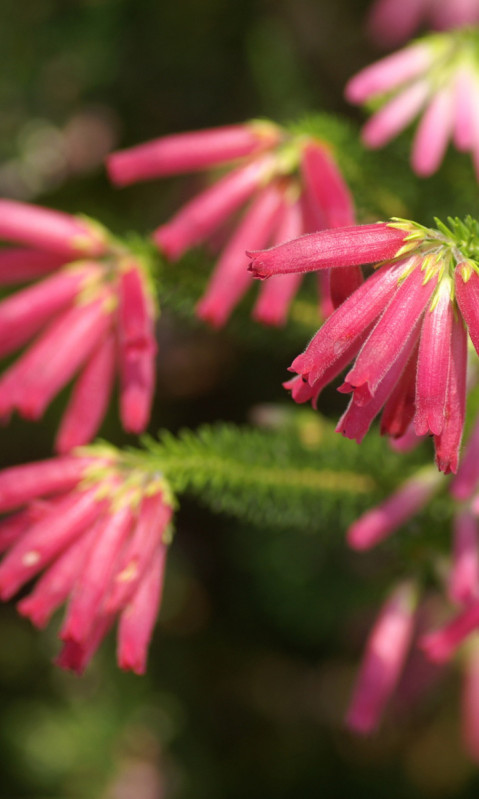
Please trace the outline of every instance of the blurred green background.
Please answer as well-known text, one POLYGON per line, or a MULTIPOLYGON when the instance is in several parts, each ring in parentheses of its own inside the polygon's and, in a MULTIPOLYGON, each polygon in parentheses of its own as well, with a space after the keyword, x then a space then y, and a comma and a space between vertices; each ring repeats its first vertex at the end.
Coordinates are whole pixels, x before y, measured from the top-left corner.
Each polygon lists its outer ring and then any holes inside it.
MULTIPOLYGON (((252 528, 211 514, 188 498, 183 498, 169 564, 164 604, 152 647, 148 676, 141 678, 119 672, 114 661, 114 641, 108 641, 82 679, 61 672, 50 663, 57 650, 55 624, 42 634, 17 617, 13 604, 0 608, 0 688, 3 694, 0 721, 0 797, 7 799, 268 799, 370 797, 476 797, 479 780, 459 744, 458 682, 449 674, 429 702, 408 716, 394 713, 374 740, 360 742, 344 731, 342 720, 364 637, 391 573, 380 555, 360 558, 347 553, 343 542, 344 520, 318 534, 252 528)), ((116 191, 109 186, 100 164, 106 152, 163 134, 266 116, 285 121, 316 109, 361 116, 343 103, 341 90, 350 74, 378 56, 363 31, 367 0, 3 0, 0 5, 0 195, 91 214, 120 234, 128 230, 148 232, 189 194, 188 181, 163 181, 116 191)), ((258 417, 258 404, 285 402, 281 386, 284 370, 300 346, 282 333, 266 336, 263 343, 232 333, 217 335, 165 311, 160 325, 159 382, 152 431, 221 419, 243 422, 258 417)), ((48 457, 64 396, 54 403, 40 426, 14 420, 2 433, 2 465, 48 457)), ((136 443, 121 432, 114 407, 101 433, 116 443, 136 443)))

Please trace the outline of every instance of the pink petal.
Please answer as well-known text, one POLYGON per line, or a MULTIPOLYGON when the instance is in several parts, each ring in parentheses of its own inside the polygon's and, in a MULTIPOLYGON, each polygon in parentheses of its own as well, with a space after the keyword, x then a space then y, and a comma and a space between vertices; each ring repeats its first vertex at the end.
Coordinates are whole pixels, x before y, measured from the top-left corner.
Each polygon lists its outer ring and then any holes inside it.
POLYGON ((436 463, 439 469, 445 473, 456 472, 458 463, 460 446, 464 427, 466 399, 467 336, 461 317, 453 319, 452 333, 450 340, 451 351, 444 421, 444 427, 440 435, 434 437, 434 441, 436 453, 436 463))
POLYGON ((85 471, 92 462, 91 458, 65 457, 41 461, 31 464, 15 466, 0 471, 0 511, 5 512, 19 507, 38 497, 58 494, 74 488, 85 476, 85 471))
POLYGON ((456 513, 454 520, 454 546, 452 564, 449 580, 449 595, 452 601, 462 604, 468 604, 478 599, 479 591, 479 559, 477 525, 474 515, 466 508, 456 513))
MULTIPOLYGON (((419 346, 419 341, 409 360, 400 379, 386 403, 381 418, 381 434, 391 436, 399 440, 406 434, 415 412, 415 399, 417 364, 417 358, 419 346)), ((417 437, 414 432, 415 441, 417 437)))
POLYGON ((320 208, 324 217, 326 227, 330 228, 347 226, 355 223, 355 216, 352 196, 340 172, 333 159, 322 145, 310 143, 304 146, 301 163, 301 169, 303 178, 309 189, 310 196, 314 197, 320 208))
POLYGON ((368 224, 321 231, 304 235, 298 239, 258 252, 251 251, 247 253, 251 258, 250 270, 254 276, 263 279, 276 274, 299 273, 334 267, 345 267, 373 263, 394 258, 401 247, 407 234, 384 223, 368 224))
POLYGON ((415 172, 421 176, 428 176, 434 173, 440 165, 446 151, 452 128, 454 110, 453 105, 453 93, 449 85, 434 95, 421 120, 414 139, 411 164, 415 172))
POLYGON ((439 288, 439 298, 435 307, 427 310, 422 324, 417 368, 416 395, 416 410, 414 420, 416 434, 420 436, 429 433, 439 435, 444 427, 446 402, 450 364, 452 355, 451 350, 451 338, 454 312, 449 285, 444 282, 439 288))
MULTIPOLYGON (((430 47, 424 44, 414 44, 380 60, 362 70, 349 81, 345 90, 346 97, 351 103, 360 104, 372 97, 391 91, 417 77, 429 69, 432 59, 432 53, 430 47)), ((402 15, 405 2, 403 1, 401 9, 397 8, 398 16, 402 15)), ((391 3, 397 4, 397 0, 390 0, 391 3)), ((417 4, 417 0, 412 1, 417 4)))
POLYGON ((412 637, 416 602, 416 591, 412 585, 405 583, 396 588, 384 606, 367 641, 366 649, 347 715, 346 722, 349 727, 360 733, 370 733, 378 726, 387 703, 393 693, 404 665, 412 637))
POLYGON ((95 526, 95 540, 81 574, 76 583, 68 608, 66 619, 61 629, 60 636, 63 641, 71 640, 81 644, 86 643, 93 630, 116 567, 116 561, 122 546, 131 529, 134 522, 133 512, 128 505, 113 512, 108 512, 101 517, 95 526))
POLYGON ((44 277, 48 273, 57 270, 65 264, 65 256, 33 249, 12 248, 0 250, 0 285, 10 285, 29 281, 44 277))
POLYGON ((271 184, 261 191, 247 210, 224 250, 216 266, 205 293, 197 305, 196 312, 200 318, 218 328, 226 322, 233 309, 244 295, 252 282, 251 276, 247 268, 248 260, 245 251, 247 246, 262 247, 268 243, 283 210, 283 195, 276 184, 271 184))
POLYGON ((188 203, 167 223, 158 228, 153 235, 153 239, 160 250, 171 260, 176 260, 190 248, 203 242, 248 200, 274 168, 274 159, 268 155, 257 159, 246 165, 230 172, 188 203))
POLYGON ((74 448, 89 443, 95 436, 104 418, 112 391, 115 366, 115 353, 116 347, 113 335, 109 333, 92 356, 77 379, 73 388, 69 403, 62 417, 60 425, 55 442, 55 450, 61 454, 66 454, 74 448))
POLYGON ((0 239, 12 241, 56 253, 67 258, 100 255, 105 252, 107 245, 105 237, 98 227, 91 225, 86 221, 65 213, 35 206, 11 200, 0 199, 0 239))
POLYGON ((341 418, 336 428, 336 432, 340 432, 346 437, 353 439, 360 443, 368 431, 373 420, 383 406, 390 395, 394 387, 400 379, 404 369, 415 348, 419 331, 419 326, 416 322, 402 348, 381 381, 376 388, 373 396, 369 398, 367 403, 359 404, 353 396, 346 411, 341 418))
POLYGON ((64 603, 72 591, 75 583, 84 568, 87 557, 94 543, 96 536, 96 526, 82 535, 63 552, 37 582, 32 593, 25 597, 16 606, 20 614, 30 619, 36 627, 43 628, 48 622, 55 610, 64 603))
POLYGON ((9 552, 0 565, 0 595, 3 600, 8 599, 16 593, 18 589, 40 571, 80 535, 96 519, 103 508, 102 502, 97 499, 98 485, 95 488, 69 495, 54 507, 51 513, 30 528, 27 532, 9 552))
POLYGON ((162 543, 172 516, 172 509, 165 501, 161 493, 157 493, 150 496, 145 496, 142 501, 137 524, 119 559, 109 595, 106 599, 105 608, 108 612, 117 612, 126 605, 140 585, 144 575, 150 564, 154 553, 162 543))
POLYGON ((368 403, 374 395, 379 384, 408 342, 429 301, 436 286, 437 280, 434 276, 425 285, 423 272, 417 265, 402 282, 363 347, 352 369, 346 374, 344 385, 340 390, 354 392, 354 401, 360 405, 368 403))
POLYGON ((14 351, 23 345, 59 312, 67 308, 74 300, 88 278, 95 275, 95 268, 81 268, 64 270, 50 277, 46 278, 33 286, 17 292, 0 303, 0 356, 4 356, 14 351))
POLYGON ((107 159, 107 167, 110 178, 116 185, 123 186, 139 181, 208 168, 235 159, 246 156, 277 143, 278 131, 273 124, 250 123, 234 125, 205 130, 169 135, 110 155, 107 159))
POLYGON ((451 485, 451 493, 454 498, 458 500, 465 500, 470 498, 473 492, 477 488, 479 481, 479 419, 477 419, 468 442, 465 453, 462 458, 457 474, 451 485))
POLYGON ((449 660, 463 641, 479 626, 479 602, 476 601, 463 610, 459 615, 455 617, 444 627, 438 630, 423 636, 421 640, 421 646, 431 660, 438 663, 443 663, 449 660))
POLYGON ((355 550, 366 550, 376 545, 387 538, 426 505, 441 485, 441 477, 436 471, 431 469, 416 474, 400 486, 394 493, 378 506, 367 512, 363 515, 350 526, 347 535, 348 544, 355 550))
POLYGON ((453 136, 454 138, 454 143, 458 150, 465 151, 472 149, 474 145, 475 135, 475 117, 472 106, 477 104, 479 99, 477 83, 473 71, 467 67, 463 67, 457 71, 454 88, 455 94, 455 105, 453 114, 454 128, 453 136))
POLYGON ((26 419, 39 419, 53 398, 69 381, 89 356, 104 336, 111 320, 111 311, 105 301, 105 297, 83 305, 78 305, 67 311, 49 326, 27 351, 0 379, 0 405, 3 411, 16 407, 26 419))
POLYGON ((336 362, 349 350, 353 341, 363 334, 365 330, 370 328, 397 290, 398 281, 406 265, 404 261, 394 266, 386 266, 379 269, 348 298, 327 320, 310 342, 304 353, 298 356, 293 362, 291 370, 307 376, 311 384, 316 382, 336 362))
MULTIPOLYGON (((253 315, 256 320, 267 324, 280 326, 285 323, 292 298, 295 296, 302 278, 297 274, 280 276, 261 285, 258 299, 254 308, 253 315)), ((286 202, 285 208, 274 238, 276 243, 281 243, 299 237, 302 232, 302 216, 300 202, 286 202)))
POLYGON ((160 606, 163 583, 166 554, 166 546, 160 546, 152 559, 150 566, 134 596, 121 615, 118 634, 118 661, 120 668, 133 671, 137 674, 143 674, 146 669, 146 660, 148 647, 160 606))
POLYGON ((156 364, 155 359, 157 347, 154 329, 154 316, 151 297, 148 295, 144 280, 138 268, 134 266, 123 272, 120 279, 118 319, 119 339, 120 399, 120 414, 125 431, 137 433, 143 432, 149 422, 154 393, 156 364))
POLYGON ((417 115, 425 103, 430 92, 430 87, 428 81, 421 81, 410 86, 392 99, 371 117, 364 127, 362 133, 362 139, 367 146, 374 149, 385 145, 405 128, 417 115))

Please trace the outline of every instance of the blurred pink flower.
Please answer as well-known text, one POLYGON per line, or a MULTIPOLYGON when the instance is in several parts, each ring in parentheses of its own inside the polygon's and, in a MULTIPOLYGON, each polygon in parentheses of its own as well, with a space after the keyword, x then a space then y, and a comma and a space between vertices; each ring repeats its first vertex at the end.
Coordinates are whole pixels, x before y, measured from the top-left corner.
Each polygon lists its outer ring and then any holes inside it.
POLYGON ((469 29, 448 34, 435 34, 422 39, 364 69, 351 79, 346 87, 346 97, 351 103, 364 104, 374 100, 376 109, 379 101, 380 106, 363 128, 362 137, 365 144, 372 148, 382 147, 403 130, 424 110, 414 138, 411 160, 414 171, 421 176, 431 175, 439 168, 451 137, 457 149, 472 153, 476 172, 479 176, 479 62, 477 56, 477 32, 469 29))
MULTIPOLYGON (((192 247, 209 242, 233 220, 235 227, 222 251, 204 295, 197 305, 197 315, 217 328, 224 325, 232 311, 249 288, 251 281, 247 271, 246 247, 258 248, 299 236, 308 231, 351 224, 354 220, 353 202, 349 191, 335 161, 333 144, 324 139, 293 134, 271 123, 252 122, 246 124, 168 136, 110 155, 107 161, 108 171, 113 182, 121 186, 137 181, 225 165, 227 170, 225 174, 183 206, 170 221, 160 226, 152 235, 155 243, 166 258, 175 261, 192 247), (237 216, 241 208, 246 208, 238 221, 237 216)), ((300 277, 279 278, 273 286, 263 287, 253 312, 256 320, 273 325, 284 324, 291 301, 299 287, 300 277)), ((334 277, 331 287, 328 279, 321 284, 321 308, 325 316, 362 282, 361 270, 356 266, 334 277)))
POLYGON ((56 451, 63 453, 92 439, 101 425, 111 396, 115 371, 120 373, 120 414, 125 430, 137 433, 143 431, 148 423, 154 388, 154 363, 156 348, 154 333, 154 305, 142 261, 116 242, 98 224, 72 216, 7 200, 0 200, 0 238, 32 247, 0 249, 0 284, 6 285, 37 279, 32 286, 16 292, 0 303, 0 356, 7 356, 28 344, 28 349, 0 376, 0 415, 6 420, 15 409, 25 418, 39 419, 58 392, 77 376, 67 409, 61 421, 56 441, 56 451))
POLYGON ((405 582, 396 587, 382 609, 368 638, 362 664, 347 714, 346 723, 354 731, 365 734, 373 732, 379 724, 386 705, 393 694, 402 671, 410 647, 414 627, 417 602, 417 589, 413 583, 405 582))
POLYGON ((45 626, 56 609, 67 601, 66 615, 59 634, 64 644, 57 661, 59 665, 81 673, 118 617, 118 660, 120 667, 141 674, 145 672, 148 647, 159 608, 172 508, 168 486, 162 478, 137 469, 112 448, 86 449, 81 454, 10 468, 0 472, 0 512, 16 512, 0 522, 0 551, 7 552, 0 564, 0 598, 9 599, 33 578, 42 573, 31 593, 19 601, 18 610, 38 627, 45 626))

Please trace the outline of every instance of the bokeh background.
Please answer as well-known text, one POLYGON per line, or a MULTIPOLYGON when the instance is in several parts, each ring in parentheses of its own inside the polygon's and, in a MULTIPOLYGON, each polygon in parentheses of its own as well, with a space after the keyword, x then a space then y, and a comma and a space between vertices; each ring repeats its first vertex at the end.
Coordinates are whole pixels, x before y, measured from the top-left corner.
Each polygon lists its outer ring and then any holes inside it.
MULTIPOLYGON (((479 778, 459 743, 458 681, 450 673, 426 705, 408 715, 398 707, 376 738, 360 742, 343 729, 343 716, 364 637, 387 583, 388 565, 378 557, 362 560, 345 551, 343 518, 321 535, 253 527, 216 515, 187 497, 182 499, 169 565, 164 603, 152 647, 148 676, 141 678, 119 672, 114 661, 114 642, 109 640, 81 680, 52 666, 57 647, 55 623, 41 634, 17 617, 13 604, 0 608, 0 796, 9 799, 246 799, 450 797, 477 797, 479 778)), ((267 116, 282 122, 321 108, 360 119, 341 99, 346 78, 379 55, 364 31, 365 0, 1 0, 0 9, 0 195, 96 216, 119 234, 129 230, 147 233, 188 195, 197 178, 156 182, 119 191, 110 187, 101 166, 106 152, 164 134, 267 116)), ((269 424, 276 420, 270 404, 289 406, 281 388, 284 370, 299 347, 286 333, 241 336, 241 321, 228 333, 215 334, 165 309, 160 323, 159 384, 151 432, 162 426, 172 430, 218 419, 269 424)), ((40 426, 15 420, 1 432, 1 459, 3 466, 49 456, 63 396, 54 403, 40 426)), ((116 443, 136 444, 120 431, 114 407, 101 432, 116 443)), ((314 423, 307 421, 310 446, 317 446, 314 423)))

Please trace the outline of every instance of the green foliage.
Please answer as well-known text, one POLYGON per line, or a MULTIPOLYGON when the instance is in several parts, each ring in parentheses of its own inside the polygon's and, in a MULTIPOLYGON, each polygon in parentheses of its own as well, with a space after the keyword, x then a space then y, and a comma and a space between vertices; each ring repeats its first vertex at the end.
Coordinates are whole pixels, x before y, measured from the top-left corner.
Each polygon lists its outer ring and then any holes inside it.
MULTIPOLYGON (((349 524, 359 512, 369 506, 406 475, 404 459, 400 463, 385 441, 372 433, 369 446, 365 449, 339 436, 327 421, 309 411, 298 410, 294 422, 285 414, 286 422, 276 431, 222 424, 200 427, 198 431, 182 430, 177 437, 166 431, 161 433, 159 443, 149 438, 144 442, 152 457, 151 467, 162 471, 176 492, 188 491, 198 497, 216 512, 222 511, 261 526, 297 528, 313 532, 324 529, 339 519, 341 525, 349 524)), ((406 461, 411 468, 415 459, 413 455, 406 461)))

